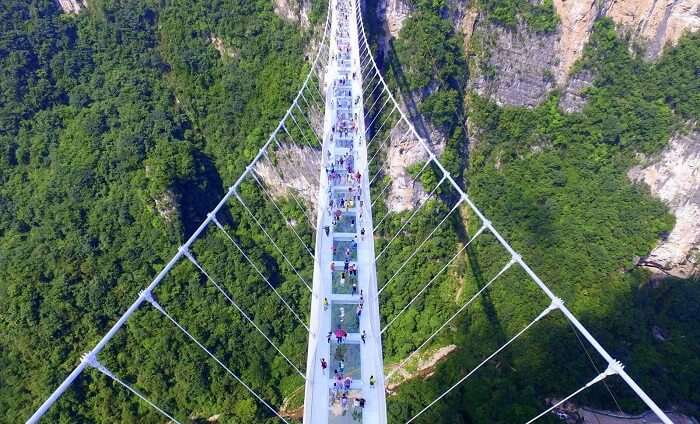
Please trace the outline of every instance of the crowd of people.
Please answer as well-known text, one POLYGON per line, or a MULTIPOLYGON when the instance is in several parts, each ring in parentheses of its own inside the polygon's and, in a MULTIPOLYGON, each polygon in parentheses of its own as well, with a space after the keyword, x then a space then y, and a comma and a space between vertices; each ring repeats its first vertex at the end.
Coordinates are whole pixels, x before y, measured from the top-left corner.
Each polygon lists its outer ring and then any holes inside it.
MULTIPOLYGON (((333 98, 329 100, 334 114, 324 165, 328 185, 327 224, 323 228, 325 236, 331 238, 331 252, 330 270, 332 279, 337 277, 336 271, 340 273, 339 283, 343 293, 347 293, 347 284, 351 285, 351 295, 356 301, 355 314, 361 345, 366 343, 368 336, 365 330, 359 331, 364 307, 365 293, 358 283, 358 243, 365 240, 363 188, 362 190, 363 174, 356 168, 358 161, 358 147, 362 146, 364 138, 356 109, 362 97, 353 91, 360 72, 352 67, 353 63, 348 22, 350 2, 346 0, 337 0, 335 7, 336 22, 334 37, 336 48, 331 57, 337 70, 336 77, 331 85, 333 98), (336 240, 333 236, 338 233, 343 235, 336 240), (342 270, 338 269, 342 260, 342 270)), ((334 361, 332 381, 329 374, 329 401, 332 408, 340 408, 344 416, 352 406, 352 420, 361 420, 366 401, 361 392, 352 397, 353 377, 345 369, 345 351, 338 348, 347 341, 348 333, 344 327, 343 319, 339 319, 326 336, 329 346, 335 337, 336 350, 331 349, 334 361)), ((324 376, 329 369, 329 362, 321 357, 321 368, 324 376)), ((323 297, 323 310, 327 311, 330 305, 327 297, 323 297)), ((369 379, 369 389, 374 388, 375 378, 372 374, 369 379)))

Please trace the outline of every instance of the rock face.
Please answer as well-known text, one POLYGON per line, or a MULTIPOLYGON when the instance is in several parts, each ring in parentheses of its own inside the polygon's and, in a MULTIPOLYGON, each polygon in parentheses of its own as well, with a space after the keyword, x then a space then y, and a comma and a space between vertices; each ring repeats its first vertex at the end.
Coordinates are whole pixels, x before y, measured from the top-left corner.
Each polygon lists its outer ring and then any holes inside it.
MULTIPOLYGON (((675 43, 683 33, 700 30, 700 2, 694 0, 554 0, 553 4, 560 21, 559 27, 555 33, 534 33, 522 24, 512 31, 484 23, 482 17, 474 17, 456 0, 450 3, 450 17, 455 23, 455 27, 465 35, 465 41, 469 40, 472 29, 479 34, 480 46, 485 52, 485 59, 470 76, 473 86, 480 95, 488 96, 501 105, 522 106, 534 106, 539 104, 553 88, 568 88, 570 71, 577 60, 582 56, 584 47, 588 41, 594 24, 599 17, 608 16, 617 24, 620 31, 631 35, 645 50, 645 56, 650 59, 658 57, 666 45, 675 43)), ((572 84, 574 90, 582 82, 580 78, 572 84)), ((571 103, 574 111, 582 106, 571 103)))
POLYGON ((570 77, 562 91, 562 94, 559 101, 559 105, 562 110, 567 113, 581 112, 586 103, 586 98, 584 90, 592 86, 593 78, 592 72, 584 70, 570 77))
POLYGON ((555 86, 554 70, 558 63, 559 59, 553 47, 558 43, 558 34, 539 34, 531 31, 524 25, 519 25, 515 32, 493 25, 478 30, 482 35, 481 47, 488 50, 485 60, 478 64, 478 75, 469 82, 479 95, 490 98, 500 105, 525 106, 533 107, 541 103, 555 86))
POLYGON ((398 371, 395 378, 388 382, 387 389, 390 393, 404 382, 417 377, 427 378, 433 375, 436 365, 442 360, 457 349, 457 345, 451 344, 440 348, 428 354, 422 355, 417 355, 419 359, 413 359, 406 365, 412 370, 410 371, 403 368, 398 371))
POLYGON ((397 37, 401 29, 406 18, 408 18, 413 10, 412 4, 406 0, 378 0, 376 8, 376 16, 383 22, 386 35, 392 37, 397 37))
POLYGON ((178 197, 172 190, 167 190, 153 198, 154 205, 157 212, 166 222, 171 223, 178 218, 178 197))
POLYGON ((566 83, 569 72, 574 63, 581 57, 585 43, 588 41, 594 22, 600 11, 599 6, 600 2, 596 0, 554 0, 553 3, 557 14, 560 20, 559 34, 560 34, 556 49, 559 62, 554 71, 558 86, 562 86, 566 83))
POLYGON ((222 58, 234 58, 237 56, 237 52, 232 48, 226 46, 222 38, 216 36, 211 34, 210 41, 214 48, 218 51, 222 58))
POLYGON ((86 0, 57 0, 59 6, 60 6, 64 13, 74 14, 78 14, 83 8, 87 8, 87 4, 86 0))
POLYGON ((265 158, 257 162, 254 168, 256 174, 262 178, 269 193, 276 198, 284 198, 293 195, 311 209, 311 216, 315 216, 318 205, 319 171, 322 166, 319 151, 308 147, 291 144, 282 144, 271 159, 274 163, 265 158))
POLYGON ((700 131, 695 130, 687 135, 677 135, 672 138, 658 160, 643 167, 636 167, 629 171, 629 176, 633 181, 642 182, 648 185, 653 195, 659 198, 669 206, 676 218, 676 224, 668 237, 659 244, 642 263, 652 266, 652 270, 659 270, 672 275, 683 278, 698 274, 700 270, 700 131))
POLYGON ((696 0, 612 0, 607 13, 623 30, 632 34, 636 40, 641 41, 646 47, 646 58, 657 58, 667 44, 674 44, 685 31, 695 31, 700 29, 700 3, 696 0))
POLYGON ((298 24, 303 28, 309 28, 310 24, 308 14, 310 7, 309 0, 274 0, 274 12, 284 20, 298 24))

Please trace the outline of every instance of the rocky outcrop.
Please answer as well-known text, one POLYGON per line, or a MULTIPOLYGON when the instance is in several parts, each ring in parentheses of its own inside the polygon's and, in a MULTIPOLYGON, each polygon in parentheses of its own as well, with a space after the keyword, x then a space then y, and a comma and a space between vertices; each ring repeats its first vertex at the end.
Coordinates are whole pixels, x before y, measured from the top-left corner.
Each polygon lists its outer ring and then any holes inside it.
POLYGON ((553 71, 558 64, 559 58, 553 46, 558 43, 558 34, 547 34, 535 33, 522 24, 514 32, 495 25, 489 25, 478 29, 481 41, 478 49, 485 49, 487 53, 476 67, 479 73, 470 81, 470 85, 479 95, 490 98, 500 105, 525 106, 532 107, 540 104, 556 85, 553 71))
MULTIPOLYGON (((384 171, 391 181, 385 200, 388 209, 393 212, 401 212, 412 209, 426 200, 428 196, 422 184, 409 173, 409 169, 412 165, 425 163, 429 158, 429 154, 412 134, 407 135, 405 126, 400 125, 391 130, 389 145, 386 149, 386 155, 384 171)), ((431 135, 426 139, 435 141, 430 148, 438 157, 444 148, 444 136, 431 128, 431 135)), ((428 190, 432 190, 431 186, 428 190)))
MULTIPOLYGON (((568 401, 558 406, 552 411, 564 424, 661 424, 662 422, 651 410, 644 413, 637 415, 626 414, 621 411, 615 411, 617 412, 595 409, 579 405, 574 402, 568 401)), ((676 424, 697 424, 697 420, 691 417, 678 413, 671 413, 667 412, 668 417, 676 424)), ((553 405, 559 403, 560 399, 545 399, 545 405, 553 405)))
POLYGON ((87 4, 86 0, 57 0, 58 4, 64 13, 74 14, 78 14, 83 8, 87 8, 87 4))
POLYGON ((397 37, 402 27, 404 22, 410 15, 413 10, 412 4, 406 0, 378 0, 376 8, 376 15, 383 24, 386 36, 397 37))
MULTIPOLYGON (((399 385, 408 380, 419 377, 424 378, 430 377, 434 372, 436 365, 457 349, 457 345, 451 344, 437 349, 432 352, 424 354, 419 354, 417 359, 413 359, 407 363, 405 367, 397 371, 394 378, 387 382, 387 390, 392 393, 399 385)), ((390 366, 387 368, 391 369, 395 367, 390 366)))
POLYGON ((310 9, 310 4, 309 0, 274 0, 274 12, 280 17, 285 20, 299 25, 303 28, 309 28, 310 24, 308 13, 310 9))
POLYGON ((625 31, 629 33, 646 48, 645 53, 647 58, 657 58, 667 44, 673 45, 681 37, 685 31, 697 31, 700 27, 700 2, 693 0, 611 0, 606 14, 610 17, 625 31))
POLYGON ((212 35, 210 36, 210 41, 212 45, 219 53, 222 58, 234 58, 237 56, 237 52, 232 48, 226 46, 222 38, 212 35))
POLYGON ((574 64, 581 56, 585 45, 589 38, 594 22, 600 11, 599 6, 601 2, 597 0, 554 0, 553 3, 557 14, 560 20, 559 33, 560 33, 558 41, 555 47, 559 61, 554 70, 555 78, 559 86, 565 86, 569 72, 574 64))
POLYGON ((272 161, 265 158, 257 162, 254 168, 256 174, 262 178, 269 193, 276 198, 284 198, 294 194, 300 202, 304 202, 312 211, 314 217, 318 206, 319 171, 322 167, 319 150, 293 144, 283 144, 274 154, 270 153, 272 161))
POLYGON ((593 85, 593 73, 587 70, 583 70, 571 76, 564 86, 559 102, 559 106, 561 110, 567 113, 581 112, 587 101, 585 90, 593 85))
MULTIPOLYGON (((582 56, 584 47, 589 39, 596 19, 608 15, 618 26, 621 32, 629 34, 644 48, 646 58, 657 58, 666 45, 675 43, 684 32, 700 30, 700 3, 696 0, 554 0, 554 7, 561 23, 555 33, 534 33, 522 23, 513 31, 484 23, 483 19, 471 15, 468 9, 457 7, 463 2, 451 1, 449 11, 456 28, 464 34, 468 47, 475 20, 480 45, 470 51, 480 62, 470 74, 472 85, 478 93, 489 97, 501 105, 522 106, 534 106, 540 104, 551 90, 558 87, 566 91, 570 89, 577 90, 577 85, 592 78, 569 82, 569 74, 573 66, 582 56)), ((570 98, 572 110, 578 110, 585 102, 575 96, 570 98)))
POLYGON ((698 274, 700 270, 700 131, 695 130, 686 135, 677 135, 673 137, 658 159, 652 163, 633 168, 629 173, 630 179, 648 185, 653 195, 659 198, 669 206, 676 218, 676 223, 670 234, 645 258, 640 261, 642 265, 650 266, 652 270, 683 278, 698 274))
POLYGON ((156 211, 166 222, 171 223, 178 219, 178 199, 176 194, 172 190, 167 190, 153 198, 154 205, 156 211))

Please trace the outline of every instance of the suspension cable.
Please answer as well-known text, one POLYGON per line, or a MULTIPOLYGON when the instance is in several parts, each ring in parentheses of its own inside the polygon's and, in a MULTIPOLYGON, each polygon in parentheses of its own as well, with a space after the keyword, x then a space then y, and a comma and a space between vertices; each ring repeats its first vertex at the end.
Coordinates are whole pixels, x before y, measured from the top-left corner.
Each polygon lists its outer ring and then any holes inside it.
POLYGON ((375 262, 383 255, 392 243, 417 214, 433 195, 444 181, 446 178, 444 175, 443 177, 428 195, 425 201, 424 201, 416 208, 414 210, 409 219, 404 222, 397 232, 384 247, 380 253, 375 257, 375 262))
POLYGON ((177 321, 154 299, 150 293, 146 293, 146 300, 158 311, 174 324, 182 332, 210 357, 215 361, 230 375, 250 393, 285 423, 289 424, 287 420, 284 418, 259 395, 249 386, 226 366, 187 330, 177 321))
POLYGON ((304 240, 303 240, 282 210, 280 208, 270 192, 267 190, 259 179, 254 171, 250 173, 251 175, 269 199, 275 208, 280 214, 287 225, 293 232, 297 238, 304 247, 307 252, 313 259, 314 255, 313 254, 304 240))
POLYGON ((382 293, 382 292, 386 287, 401 271, 421 249, 429 239, 431 239, 434 234, 440 227, 452 214, 462 203, 463 199, 460 199, 445 216, 432 230, 421 242, 416 248, 412 248, 412 252, 409 256, 400 266, 394 273, 379 290, 378 295, 382 293))
POLYGON ((547 414, 578 394, 590 387, 600 382, 605 380, 609 375, 617 374, 617 372, 612 366, 608 366, 606 370, 595 377, 587 383, 569 395, 559 401, 535 417, 525 423, 530 424, 547 414))
POLYGON ((478 236, 487 228, 487 225, 482 225, 480 229, 469 239, 467 243, 463 245, 461 249, 444 265, 437 274, 432 277, 430 281, 424 285, 422 289, 413 297, 409 303, 404 306, 402 310, 381 329, 380 334, 382 334, 412 305, 428 288, 448 267, 478 236))
POLYGON ((511 259, 496 275, 481 288, 476 293, 436 330, 417 348, 408 356, 393 370, 387 375, 387 380, 398 371, 403 368, 408 361, 420 351, 441 331, 455 318, 463 311, 502 275, 513 265, 516 263, 516 259, 511 259))
MULTIPOLYGON (((318 132, 317 134, 316 130, 311 124, 306 116, 306 115, 297 103, 297 108, 301 113, 302 117, 311 130, 315 137, 316 141, 319 146, 322 146, 323 144, 321 140, 323 134, 319 137, 318 132)), ((310 111, 311 107, 302 92, 301 98, 303 99, 310 111)))
POLYGON ((255 328, 273 347, 295 370, 301 376, 305 379, 305 376, 297 367, 280 349, 260 328, 250 317, 229 295, 207 272, 189 251, 185 250, 183 253, 187 259, 191 261, 196 268, 206 277, 237 311, 241 313, 248 322, 255 327, 255 328))
MULTIPOLYGON (((391 139, 392 133, 402 122, 403 124, 403 118, 401 118, 388 132, 387 136, 384 139, 370 159, 367 163, 368 168, 374 161, 377 156, 382 150, 388 141, 391 139)), ((370 182, 370 186, 374 180, 379 172, 372 178, 370 182)), ((404 134, 404 136, 409 134, 410 130, 407 130, 404 134)))
POLYGON ((378 134, 379 134, 386 124, 390 119, 392 115, 396 110, 396 107, 394 107, 383 121, 380 126, 377 130, 375 130, 373 135, 370 139, 367 144, 368 148, 372 143, 377 135, 378 134))
MULTIPOLYGON (((290 117, 296 126, 303 139, 306 143, 309 148, 314 149, 313 145, 309 142, 307 137, 305 133, 300 126, 294 115, 294 113, 291 113, 289 117, 290 117)), ((289 137, 293 139, 293 138, 288 130, 286 123, 283 127, 284 131, 289 135, 289 137)))
MULTIPOLYGON (((410 129, 409 129, 401 136, 396 144, 400 146, 403 141, 407 138, 410 133, 410 129)), ((369 183, 370 187, 381 172, 383 170, 380 166, 378 170, 375 174, 370 181, 369 183)), ((381 149, 382 146, 379 147, 375 153, 375 155, 371 158, 373 162, 374 158, 381 149)), ((379 196, 380 198, 384 191, 384 190, 382 190, 379 196)), ((390 132, 389 136, 390 138, 391 134, 390 132)), ((390 184, 392 182, 390 182, 386 184, 390 184)), ((429 163, 429 160, 428 162, 425 163, 429 163)))
MULTIPOLYGON (((314 223, 312 219, 309 215, 306 209, 301 203, 298 198, 294 193, 295 190, 293 186, 288 191, 291 196, 294 200, 297 205, 308 221, 310 226, 314 228, 314 223)), ((267 153, 266 151, 264 155, 269 164, 270 164, 270 168, 274 170, 281 182, 285 180, 282 175, 279 171, 274 165, 274 163, 267 153)), ((286 159, 291 163, 290 155, 287 152, 286 159)), ((281 145, 277 142, 278 147, 281 151, 283 149, 281 145)))
MULTIPOLYGON (((424 165, 416 176, 412 179, 411 184, 415 183, 422 173, 427 168, 431 161, 432 160, 428 160, 424 165)), ((379 195, 375 199, 372 203, 372 209, 374 205, 379 198, 382 198, 382 196, 388 187, 391 185, 392 181, 390 180, 384 187, 379 195)), ((384 221, 389 215, 389 211, 387 211, 382 217, 379 223, 374 227, 373 232, 376 233, 376 231, 381 225, 384 221)))
POLYGON ((552 311, 559 308, 559 305, 553 302, 536 317, 526 326, 504 344, 486 358, 479 364, 452 386, 435 399, 412 418, 405 423, 408 424, 412 422, 448 394, 471 376, 485 364, 502 351, 539 321, 546 316, 552 311))
MULTIPOLYGON (((589 352, 588 349, 582 341, 577 329, 574 326, 569 320, 566 320, 570 327, 574 333, 578 342, 585 354, 587 358, 597 373, 601 372, 599 368, 596 364, 589 352)), ((606 381, 602 381, 605 388, 611 397, 617 408, 619 413, 624 414, 621 407, 612 391, 606 381)))
POLYGON ((261 224, 257 218, 253 214, 243 200, 239 193, 235 192, 235 196, 241 204, 257 225, 263 232, 273 245, 277 251, 283 258, 297 276, 303 283, 309 291, 313 293, 313 291, 311 287, 301 275, 277 244, 261 224))
POLYGON ((97 360, 97 358, 92 354, 87 354, 83 356, 83 360, 91 367, 97 370, 125 388, 167 418, 173 422, 179 424, 181 423, 171 415, 156 405, 142 394, 114 374, 97 360))
MULTIPOLYGON (((566 318, 581 334, 610 366, 615 367, 616 371, 624 381, 635 393, 659 418, 665 424, 674 424, 667 415, 605 349, 578 319, 566 306, 562 305, 561 310, 566 318)), ((512 255, 518 257, 518 262, 530 278, 551 301, 558 299, 552 291, 518 254, 499 232, 495 228, 491 228, 492 233, 503 247, 512 255)), ((367 36, 364 29, 364 24, 361 18, 359 4, 356 8, 356 16, 360 16, 358 33, 362 36, 364 43, 368 45, 367 36)), ((427 153, 434 157, 434 155, 424 139, 418 133, 411 124, 412 130, 427 153)), ((467 202, 472 210, 484 222, 486 218, 478 207, 467 197, 467 202)), ((454 179, 449 177, 450 184, 464 196, 467 196, 454 179)), ((368 55, 373 67, 379 71, 372 55, 368 55)), ((444 172, 446 171, 443 165, 436 159, 435 164, 444 172)), ((395 105, 399 104, 389 90, 388 93, 395 105)), ((380 72, 379 76, 384 87, 388 87, 380 72)), ((406 117, 402 110, 402 115, 406 117)))
POLYGON ((267 277, 263 274, 259 268, 242 248, 232 237, 222 224, 218 220, 214 214, 211 218, 213 222, 224 234, 253 268, 256 272, 266 283, 294 316, 301 325, 309 332, 310 329, 283 297, 281 295, 277 289, 272 285, 267 277))

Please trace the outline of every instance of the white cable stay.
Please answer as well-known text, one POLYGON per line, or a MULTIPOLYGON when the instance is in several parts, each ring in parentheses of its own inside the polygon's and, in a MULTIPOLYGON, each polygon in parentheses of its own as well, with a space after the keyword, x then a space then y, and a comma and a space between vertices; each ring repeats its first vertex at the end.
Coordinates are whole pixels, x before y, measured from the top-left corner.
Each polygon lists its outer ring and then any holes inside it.
MULTIPOLYGON (((367 164, 368 169, 374 161, 378 155, 383 149, 386 144, 391 138, 393 131, 398 128, 401 123, 403 123, 403 119, 401 119, 388 131, 387 135, 376 150, 375 152, 369 160, 367 164)), ((375 175, 370 181, 370 186, 374 182, 375 178, 381 173, 381 167, 379 167, 378 171, 375 175)), ((404 137, 410 133, 410 129, 407 129, 403 136, 400 137, 398 145, 400 144, 404 137)))
MULTIPOLYGON (((551 301, 558 299, 551 290, 520 256, 497 230, 491 226, 490 230, 504 248, 514 257, 518 257, 518 263, 528 275, 551 301)), ((617 373, 635 393, 656 415, 664 424, 674 424, 668 416, 621 366, 617 373)), ((566 306, 562 305, 561 310, 564 315, 576 328, 588 342, 609 365, 614 365, 618 363, 566 306)), ((483 222, 488 221, 484 215, 454 179, 448 175, 448 181, 464 198, 470 208, 483 222)), ((403 117, 410 122, 396 100, 381 74, 372 54, 368 54, 372 64, 393 103, 398 107, 403 117)), ((365 44, 369 50, 369 43, 367 39, 359 3, 357 3, 355 11, 359 25, 358 32, 362 38, 360 42, 365 44)), ((434 154, 425 139, 419 135, 414 126, 410 125, 412 131, 425 151, 434 159, 434 154)), ((435 164, 446 174, 446 168, 435 158, 435 164)))
POLYGON ((386 124, 390 119, 393 113, 396 111, 397 107, 394 107, 382 122, 378 129, 376 130, 370 139, 367 144, 367 147, 370 147, 374 140, 377 135, 381 133, 382 130, 386 124))
MULTIPOLYGON (((314 149, 314 146, 309 142, 307 137, 306 137, 305 133, 300 126, 293 113, 290 116, 290 117, 296 126, 298 130, 306 144, 310 149, 314 149)), ((288 126, 283 124, 283 128, 288 135, 292 138, 291 135, 286 127, 288 126)))
MULTIPOLYGON (((368 163, 368 168, 371 163, 380 152, 388 139, 390 139, 391 135, 391 131, 398 126, 398 122, 397 125, 389 132, 389 134, 382 144, 378 147, 376 151, 368 163)), ((370 180, 369 185, 371 186, 379 175, 382 174, 383 170, 381 166, 378 166, 378 169, 374 176, 370 180)), ((399 139, 397 144, 399 145, 408 137, 410 133, 410 129, 407 129, 399 139)), ((385 187, 382 191, 378 197, 380 197, 384 193, 385 187)), ((372 203, 376 202, 376 198, 372 203)), ((400 122, 404 121, 399 121, 400 122)))
POLYGON ((470 305, 502 275, 513 265, 517 262, 512 258, 497 274, 482 287, 463 305, 455 312, 420 345, 391 371, 386 378, 387 380, 393 376, 397 372, 401 369, 431 341, 433 340, 435 336, 439 333, 462 312, 470 305))
POLYGON ((444 175, 432 190, 427 196, 425 200, 417 207, 409 217, 402 225, 393 237, 389 241, 375 258, 375 264, 379 259, 387 250, 392 243, 399 235, 418 213, 422 208, 435 193, 446 179, 444 175))
POLYGON ((517 333, 504 344, 492 353, 474 368, 430 403, 414 416, 405 423, 408 424, 412 422, 453 390, 460 385, 489 361, 505 349, 527 331, 535 324, 555 309, 559 309, 562 301, 553 301, 547 308, 546 308, 526 326, 517 333))
MULTIPOLYGON (((278 151, 283 152, 287 152, 283 154, 285 159, 290 163, 293 163, 293 160, 289 150, 284 148, 275 135, 274 141, 277 146, 278 151)), ((313 219, 308 215, 306 209, 302 206, 297 197, 294 193, 294 189, 290 189, 289 191, 299 207, 304 213, 309 221, 309 225, 313 228, 315 224, 313 219)), ((274 165, 272 165, 272 162, 269 157, 266 150, 264 154, 265 158, 270 162, 270 166, 274 168, 281 181, 285 180, 280 173, 274 165)), ((282 128, 287 135, 291 141, 291 144, 296 144, 296 142, 285 126, 282 126, 282 128)), ((296 177, 304 180, 308 184, 309 182, 301 171, 296 172, 296 177)))
MULTIPOLYGON (((320 146, 322 146, 322 143, 316 131, 310 123, 306 117, 303 110, 299 107, 298 102, 296 105, 298 110, 299 110, 307 125, 311 128, 312 132, 313 133, 317 143, 320 146)), ((306 103, 306 100, 302 93, 301 97, 306 103)), ((307 105, 308 107, 308 102, 307 105)))
POLYGON ((314 256, 309 247, 306 243, 301 237, 296 230, 292 224, 292 222, 280 208, 273 196, 265 187, 264 185, 257 176, 255 170, 250 174, 256 182, 264 193, 266 197, 270 200, 274 207, 279 213, 287 226, 290 228, 302 245, 308 254, 313 258, 314 256))
POLYGON ((104 375, 108 377, 128 390, 161 414, 176 424, 180 424, 181 423, 172 416, 147 398, 141 393, 119 378, 97 360, 96 356, 89 354, 85 354, 82 359, 91 367, 97 370, 104 375))
POLYGON ((583 391, 599 382, 601 382, 607 377, 618 373, 617 369, 622 369, 622 366, 619 362, 614 365, 608 365, 605 371, 599 374, 587 383, 575 391, 559 401, 554 404, 550 407, 527 422, 526 424, 530 424, 542 417, 563 404, 583 391))
POLYGON ((275 248, 279 254, 283 257, 284 261, 289 265, 292 270, 307 288, 311 292, 313 292, 312 288, 305 279, 301 275, 282 250, 277 244, 267 231, 262 225, 245 203, 240 195, 236 191, 235 196, 237 200, 238 200, 253 220, 257 225, 263 232, 275 248))
MULTIPOLYGON (((311 228, 314 228, 314 223, 308 212, 307 208, 305 208, 299 200, 298 196, 294 192, 297 190, 293 188, 289 188, 288 192, 308 221, 311 228)), ((284 179, 282 175, 266 152, 264 155, 266 160, 270 163, 270 167, 274 170, 280 180, 283 181, 284 179)), ((278 148, 282 149, 281 145, 276 141, 278 148)), ((289 153, 287 153, 287 158, 289 161, 289 153)))
POLYGON ((302 378, 306 378, 304 374, 298 368, 264 332, 255 322, 232 298, 221 285, 214 280, 203 267, 194 257, 190 252, 184 249, 183 255, 204 275, 227 300, 232 305, 268 342, 287 362, 302 378))
POLYGON ((410 307, 449 266, 462 252, 468 248, 468 247, 488 226, 483 225, 458 251, 423 287, 402 309, 399 313, 394 316, 381 330, 380 334, 383 334, 391 325, 394 322, 410 307))
POLYGON ((409 256, 400 266, 394 273, 382 286, 378 291, 378 296, 383 291, 385 287, 391 283, 394 279, 401 271, 415 256, 427 242, 431 239, 434 234, 442 225, 462 203, 462 200, 460 199, 443 218, 431 231, 421 242, 417 247, 413 248, 411 253, 409 256))
MULTIPOLYGON (((371 130, 372 126, 377 118, 379 117, 386 106, 391 99, 390 97, 387 97, 386 101, 384 102, 379 110, 369 123, 365 128, 365 136, 371 130)), ((396 106, 395 104, 392 110, 397 108, 397 104, 396 106)), ((375 102, 375 104, 378 99, 379 101, 379 96, 375 102)), ((368 110, 372 110, 371 106, 368 110)))
MULTIPOLYGON (((277 126, 271 133, 267 140, 250 163, 207 217, 182 246, 187 249, 194 243, 212 221, 211 216, 216 215, 226 204, 248 173, 264 154, 269 146, 296 105, 303 91, 307 87, 321 56, 322 48, 319 48, 310 69, 305 78, 299 91, 277 126)), ((86 358, 96 357, 145 300, 145 295, 157 287, 164 278, 183 256, 182 252, 178 250, 145 289, 127 309, 116 322, 100 340, 87 354, 86 358)), ((28 419, 27 424, 37 424, 41 418, 48 410, 72 384, 89 365, 86 360, 82 360, 28 419)), ((323 47, 328 38, 331 9, 329 0, 328 11, 320 46, 323 47)))
POLYGON ((306 324, 282 296, 276 288, 272 285, 267 277, 263 274, 259 268, 233 238, 225 228, 218 220, 215 216, 212 216, 212 221, 223 233, 226 236, 253 268, 259 276, 263 279, 285 306, 293 315, 296 319, 306 330, 308 333, 309 328, 306 324))
MULTIPOLYGON (((410 184, 414 184, 420 176, 430 164, 432 160, 428 160, 417 174, 412 180, 410 184)), ((378 196, 377 195, 372 203, 372 208, 376 201, 383 195, 387 188, 391 185, 392 181, 390 179, 386 184, 378 196)), ((389 211, 387 211, 382 217, 379 223, 376 224, 373 229, 373 231, 375 234, 377 230, 389 215, 389 211)))
POLYGON ((219 359, 176 320, 153 298, 150 292, 146 292, 144 295, 146 300, 157 310, 169 320, 182 332, 191 340, 203 351, 216 362, 230 375, 265 406, 284 422, 287 423, 289 422, 284 418, 258 394, 231 370, 219 359))

